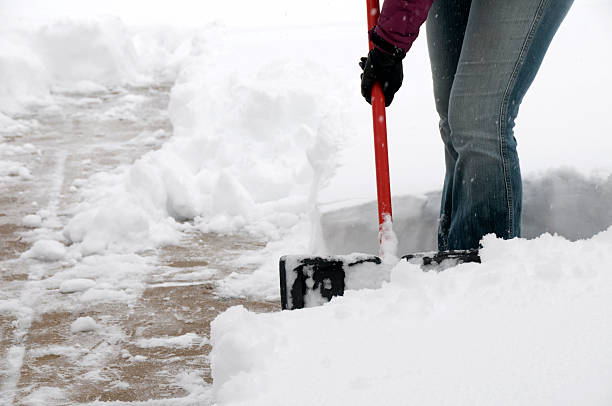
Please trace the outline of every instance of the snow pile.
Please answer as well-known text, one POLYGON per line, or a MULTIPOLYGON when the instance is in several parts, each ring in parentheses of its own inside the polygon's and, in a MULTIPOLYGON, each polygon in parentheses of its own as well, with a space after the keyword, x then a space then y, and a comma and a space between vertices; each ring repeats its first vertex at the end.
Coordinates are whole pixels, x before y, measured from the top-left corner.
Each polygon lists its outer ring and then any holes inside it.
POLYGON ((184 31, 178 29, 136 30, 128 29, 117 17, 100 17, 85 19, 65 19, 43 22, 4 22, 0 38, 0 115, 0 122, 14 123, 9 116, 24 112, 29 104, 52 103, 51 92, 90 93, 104 91, 109 87, 128 85, 141 85, 174 80, 181 61, 190 51, 190 43, 184 31))
POLYGON ((28 215, 24 216, 22 220, 22 224, 26 227, 31 228, 37 228, 41 226, 42 224, 42 217, 36 214, 31 214, 33 215, 28 215))
POLYGON ((69 279, 62 282, 59 288, 60 293, 66 294, 84 291, 96 287, 96 282, 91 279, 77 278, 75 279, 69 279))
POLYGON ((370 405, 374 404, 465 405, 570 405, 574 404, 609 405, 612 400, 612 315, 609 311, 612 305, 612 228, 588 240, 571 242, 560 237, 546 235, 534 240, 501 240, 487 236, 483 241, 482 264, 463 264, 440 273, 422 271, 417 267, 402 261, 391 272, 391 281, 378 290, 351 291, 322 307, 269 314, 255 314, 234 306, 212 323, 211 340, 213 347, 211 355, 215 397, 218 405, 283 405, 290 398, 295 405, 328 404, 370 405))
POLYGON ((40 309, 49 311, 57 310, 57 306, 67 306, 66 311, 73 311, 75 302, 87 305, 115 302, 130 302, 138 298, 146 286, 145 277, 151 273, 152 268, 147 259, 135 254, 118 255, 109 253, 103 256, 93 255, 82 258, 76 256, 72 259, 73 252, 69 252, 66 257, 60 260, 60 268, 52 274, 39 280, 46 272, 45 263, 36 262, 29 264, 31 293, 28 302, 36 303, 40 309), (58 292, 64 295, 61 302, 53 301, 48 303, 40 298, 58 292))
POLYGON ((172 199, 175 216, 191 218, 200 216, 199 226, 205 231, 230 232, 244 230, 278 239, 278 231, 291 228, 307 210, 318 182, 322 182, 333 164, 334 142, 338 141, 339 102, 330 95, 323 97, 331 86, 331 74, 325 68, 306 61, 283 61, 244 65, 233 62, 241 51, 234 46, 228 52, 208 54, 192 63, 181 73, 172 93, 170 112, 175 131, 174 138, 151 163, 166 176, 173 175, 181 180, 183 193, 175 188, 166 188, 172 199))
POLYGON ((95 320, 91 317, 88 316, 84 317, 80 317, 72 323, 70 329, 72 333, 89 332, 97 330, 99 327, 95 320))
POLYGON ((71 242, 81 244, 83 255, 117 249, 175 241, 186 220, 192 221, 204 232, 246 232, 275 241, 305 221, 316 199, 316 192, 333 170, 336 146, 351 128, 341 106, 340 95, 346 90, 343 84, 338 85, 338 73, 305 59, 281 59, 273 63, 255 57, 269 46, 262 38, 244 45, 244 35, 234 36, 220 30, 210 30, 206 38, 198 37, 193 40, 193 55, 185 62, 172 92, 169 110, 174 129, 173 137, 158 150, 148 153, 129 167, 94 176, 83 190, 85 200, 65 230, 65 236, 71 242))
POLYGON ((164 209, 166 196, 162 194, 154 194, 160 190, 155 184, 159 179, 139 178, 137 168, 132 171, 124 172, 119 175, 103 173, 94 176, 89 180, 95 187, 84 191, 85 200, 76 210, 77 214, 70 220, 64 231, 65 238, 75 244, 75 248, 83 255, 101 254, 110 251, 126 252, 158 244, 178 241, 177 225, 164 209), (151 199, 151 194, 160 199, 160 201, 146 201, 145 198, 151 199), (153 205, 161 201, 160 206, 153 205))
POLYGON ((0 163, 0 177, 14 177, 24 181, 32 180, 33 178, 29 169, 18 162, 6 160, 0 163))
POLYGON ((140 74, 141 69, 134 45, 126 28, 119 19, 109 18, 91 21, 61 21, 40 28, 36 34, 34 48, 48 71, 53 84, 70 84, 88 81, 111 86, 126 83, 136 83, 144 79, 140 74))
POLYGON ((14 34, 10 35, 3 32, 0 37, 0 119, 3 124, 12 124, 10 118, 1 113, 15 113, 21 111, 23 105, 34 102, 38 99, 47 97, 49 89, 49 78, 42 61, 28 45, 20 38, 14 34))
POLYGON ((157 82, 166 83, 171 83, 176 79, 185 61, 197 50, 198 44, 201 40, 199 38, 207 32, 211 28, 205 28, 198 32, 192 29, 183 29, 181 24, 180 26, 163 26, 141 27, 137 29, 131 29, 131 40, 138 56, 139 65, 145 69, 147 73, 155 78, 157 82))
POLYGON ((22 258, 30 258, 37 259, 43 261, 57 261, 65 258, 67 253, 66 248, 63 244, 57 241, 53 240, 40 240, 35 242, 33 246, 29 250, 22 254, 22 258))

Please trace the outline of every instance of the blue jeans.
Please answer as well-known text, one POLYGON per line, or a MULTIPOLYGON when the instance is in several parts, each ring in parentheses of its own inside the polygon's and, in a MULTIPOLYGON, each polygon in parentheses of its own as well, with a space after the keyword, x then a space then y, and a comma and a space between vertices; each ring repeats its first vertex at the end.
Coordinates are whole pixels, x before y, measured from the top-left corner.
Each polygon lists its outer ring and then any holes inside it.
POLYGON ((522 181, 513 129, 521 101, 536 75, 553 36, 572 4, 571 0, 435 0, 427 21, 427 37, 433 77, 435 102, 440 119, 440 129, 445 149, 446 174, 443 188, 438 236, 438 243, 440 251, 477 248, 482 237, 490 232, 507 239, 521 236, 522 181))

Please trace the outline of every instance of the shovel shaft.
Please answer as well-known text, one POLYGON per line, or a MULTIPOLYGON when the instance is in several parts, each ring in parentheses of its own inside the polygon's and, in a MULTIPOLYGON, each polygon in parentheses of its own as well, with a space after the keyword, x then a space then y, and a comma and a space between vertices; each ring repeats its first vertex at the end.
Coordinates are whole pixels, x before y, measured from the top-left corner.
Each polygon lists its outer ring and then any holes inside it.
POLYGON ((374 135, 377 190, 379 221, 379 225, 382 225, 387 216, 392 217, 391 197, 387 141, 385 104, 384 97, 380 84, 375 83, 372 93, 372 106, 374 135))
MULTIPOLYGON (((392 214, 390 184, 387 139, 385 101, 383 92, 379 83, 375 83, 372 89, 371 101, 372 107, 374 137, 375 157, 377 188, 377 192, 379 219, 379 227, 381 227, 387 216, 391 218, 392 214)), ((368 31, 376 25, 379 14, 379 0, 367 0, 367 11, 368 31)), ((371 40, 368 48, 374 48, 371 40)))

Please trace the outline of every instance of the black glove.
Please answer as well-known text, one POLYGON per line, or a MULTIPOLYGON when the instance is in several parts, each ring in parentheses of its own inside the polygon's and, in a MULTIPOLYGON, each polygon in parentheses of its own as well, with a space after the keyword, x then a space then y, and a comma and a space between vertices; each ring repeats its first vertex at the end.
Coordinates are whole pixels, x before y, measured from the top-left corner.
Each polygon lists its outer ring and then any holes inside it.
POLYGON ((372 88, 375 82, 380 82, 385 98, 385 103, 387 107, 391 104, 395 94, 401 86, 403 79, 403 73, 402 60, 405 56, 405 52, 399 48, 392 45, 385 41, 372 30, 369 36, 376 46, 368 53, 368 57, 362 57, 359 65, 363 70, 361 77, 361 92, 366 101, 371 104, 371 94, 372 88))

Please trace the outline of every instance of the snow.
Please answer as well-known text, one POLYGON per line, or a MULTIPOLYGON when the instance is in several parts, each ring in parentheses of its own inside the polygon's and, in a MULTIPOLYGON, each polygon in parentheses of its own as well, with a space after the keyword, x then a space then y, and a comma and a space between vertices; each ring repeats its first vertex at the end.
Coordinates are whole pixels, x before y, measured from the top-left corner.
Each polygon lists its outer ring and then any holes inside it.
POLYGON ((80 317, 71 324, 70 331, 73 333, 89 332, 97 330, 99 327, 95 320, 91 317, 88 316, 84 317, 80 317))
POLYGON ((26 215, 22 220, 22 222, 25 227, 32 228, 36 228, 41 226, 42 224, 42 220, 40 216, 38 215, 26 215))
POLYGON ((399 259, 398 256, 398 240, 397 236, 393 230, 393 222, 391 216, 387 214, 384 217, 384 221, 379 227, 380 255, 381 258, 384 263, 393 265, 397 263, 399 259))
MULTIPOLYGON (((5 356, 4 365, 5 377, 4 381, 0 387, 1 391, 0 394, 3 401, 6 399, 11 403, 12 397, 11 393, 6 394, 8 388, 8 391, 18 383, 18 373, 21 369, 23 365, 23 359, 25 352, 25 347, 21 345, 17 346, 13 346, 9 348, 5 356)), ((1 309, 1 303, 0 305, 0 311, 1 309)))
POLYGON ((40 240, 35 242, 33 246, 29 250, 22 254, 22 258, 28 258, 37 259, 43 261, 57 261, 61 260, 65 258, 67 253, 66 248, 63 244, 57 241, 53 240, 40 240))
MULTIPOLYGON (((612 176, 584 176, 574 170, 560 168, 533 175, 524 180, 523 188, 524 200, 522 230, 524 238, 534 238, 545 232, 560 234, 571 240, 588 238, 606 229, 612 222, 612 212, 609 208, 609 203, 612 196, 612 176)), ((348 254, 354 252, 359 252, 377 255, 379 250, 376 201, 358 204, 347 202, 342 204, 320 205, 316 227, 322 231, 317 241, 316 252, 323 254, 348 254)), ((422 196, 395 196, 392 200, 394 209, 393 216, 393 229, 399 237, 398 253, 403 254, 437 250, 437 225, 441 192, 429 192, 422 196)))
POLYGON ((48 98, 48 79, 42 62, 32 50, 28 46, 18 39, 3 35, 0 44, 0 78, 0 112, 12 114, 23 110, 22 104, 32 103, 39 98, 48 98))
POLYGON ((110 201, 105 199, 99 203, 99 208, 80 211, 69 223, 64 230, 64 235, 71 243, 80 243, 80 250, 83 255, 103 254, 117 245, 124 247, 131 243, 138 244, 149 235, 149 223, 143 215, 143 210, 129 201, 123 200, 110 201))
POLYGON ((66 280, 62 282, 59 288, 60 293, 66 294, 78 292, 87 290, 96 286, 96 282, 91 279, 86 279, 72 279, 66 280))
MULTIPOLYGON (((153 268, 149 262, 135 253, 182 241, 186 231, 248 234, 267 246, 226 259, 228 268, 257 268, 251 273, 233 272, 215 284, 215 295, 278 300, 278 258, 284 254, 324 254, 379 253, 370 109, 359 96, 357 60, 367 46, 362 9, 345 0, 331 3, 321 0, 300 4, 275 0, 266 8, 245 0, 205 5, 186 0, 168 5, 110 1, 95 5, 63 0, 51 5, 35 0, 4 4, 0 1, 0 124, 3 134, 21 134, 38 127, 31 111, 58 112, 65 94, 80 96, 69 102, 90 109, 103 103, 106 92, 126 93, 122 105, 99 116, 101 122, 118 118, 133 120, 142 96, 127 94, 126 87, 173 84, 168 110, 173 133, 144 131, 125 144, 125 148, 146 144, 152 150, 127 165, 75 180, 70 190, 82 199, 69 213, 57 213, 57 201, 23 219, 26 240, 34 245, 22 256, 27 260, 30 289, 20 301, 0 299, 0 314, 17 315, 16 337, 25 337, 33 314, 24 303, 41 302, 37 311, 52 311, 66 305, 43 296, 51 292, 80 305, 114 302, 129 303, 142 293, 153 268), (181 27, 136 26, 132 23, 176 22, 182 8, 181 27), (118 14, 123 18, 91 16, 101 11, 118 14), (75 14, 70 18, 52 18, 68 9, 75 14)), ((317 309, 261 315, 233 307, 214 321, 211 339, 216 404, 285 404, 288 398, 304 404, 576 404, 610 404, 610 363, 610 278, 612 213, 608 207, 612 193, 612 140, 605 119, 610 110, 612 50, 603 40, 610 37, 610 5, 602 0, 577 2, 564 23, 523 106, 516 131, 525 179, 524 235, 532 240, 484 240, 483 265, 467 264, 439 273, 423 273, 403 261, 390 271, 374 275, 364 267, 349 276, 347 295, 317 309)), ((443 172, 442 151, 436 124, 425 43, 421 37, 405 62, 405 83, 387 114, 397 254, 435 249, 435 232, 443 172)), ((207 338, 189 334, 176 337, 154 337, 137 341, 143 349, 161 346, 184 348, 208 343, 207 338)), ((178 403, 210 401, 198 374, 177 375, 177 384, 190 394, 178 403)), ((37 180, 28 167, 11 159, 0 162, 0 176, 16 182, 37 180)), ((92 366, 88 378, 98 379, 101 360, 117 355, 111 339, 81 361, 92 366)), ((22 402, 51 403, 64 397, 60 390, 41 387, 22 402)), ((214 270, 194 270, 166 286, 178 286, 212 278, 214 270)), ((23 360, 23 347, 14 346, 8 354, 11 379, 16 379, 23 360)), ((15 151, 0 138, 2 152, 36 154, 40 146, 29 144, 15 151)), ((63 193, 63 176, 57 176, 57 193, 63 193)), ((158 400, 150 404, 177 404, 176 400, 158 400)), ((147 357, 127 355, 137 362, 147 357)))
MULTIPOLYGON (((377 238, 369 231, 376 226, 376 216, 360 211, 375 198, 369 106, 353 94, 355 83, 346 73, 358 69, 352 61, 364 49, 356 38, 362 38, 362 25, 320 26, 316 32, 300 28, 259 30, 208 27, 193 38, 191 45, 178 52, 182 59, 174 65, 178 76, 172 91, 169 112, 174 129, 172 137, 158 149, 114 173, 98 174, 81 187, 86 199, 63 233, 82 255, 125 252, 177 241, 187 220, 203 232, 230 233, 245 232, 268 241, 270 246, 251 261, 260 268, 252 275, 232 274, 218 286, 223 295, 268 298, 278 297, 275 257, 290 253, 343 254, 354 252, 377 253, 377 238), (260 58, 274 48, 276 58, 260 58), (309 47, 317 39, 324 40, 321 47, 309 47), (326 55, 326 64, 319 63, 319 54, 326 55), (366 233, 355 233, 360 226, 366 233), (344 207, 336 212, 328 208, 344 207)), ((548 172, 562 162, 587 180, 595 171, 606 175, 595 184, 606 186, 605 178, 612 172, 608 157, 612 151, 611 139, 599 137, 601 109, 609 104, 603 99, 581 96, 591 81, 567 83, 566 90, 582 102, 566 103, 554 95, 559 81, 577 71, 589 52, 606 61, 612 60, 609 50, 577 44, 571 33, 588 17, 594 38, 605 36, 609 28, 590 12, 601 5, 575 6, 550 50, 541 73, 525 101, 517 129, 526 182, 562 178, 559 172, 548 172), (539 154, 544 147, 552 152, 548 157, 539 154), (550 126, 544 131, 540 123, 550 126)), ((410 64, 406 63, 407 82, 388 114, 392 189, 394 196, 394 222, 399 254, 435 248, 436 196, 443 178, 443 161, 433 105, 425 43, 421 39, 411 52, 410 64)), ((526 218, 535 219, 538 228, 525 227, 529 238, 550 230, 575 239, 573 228, 550 226, 558 220, 540 221, 549 210, 541 205, 557 196, 537 192, 525 205, 526 218)), ((612 224, 601 209, 598 230, 592 222, 578 237, 588 237, 612 224)), ((607 80, 597 86, 608 89, 612 84, 607 80)), ((581 209, 574 218, 587 217, 581 209)), ((550 213, 563 213, 558 205, 550 213)), ((591 77, 608 77, 603 71, 591 77)), ((589 184, 590 180, 578 181, 573 184, 589 184)))
POLYGON ((16 175, 23 180, 32 180, 33 178, 33 176, 31 174, 29 169, 23 166, 22 166, 17 169, 16 175))
POLYGON ((200 346, 205 344, 209 341, 205 338, 203 338, 194 333, 188 333, 181 336, 171 337, 157 337, 145 339, 139 339, 135 344, 140 348, 168 347, 187 348, 194 346, 200 346))
POLYGON ((128 293, 121 290, 111 289, 88 289, 78 298, 82 302, 102 303, 113 302, 125 302, 129 301, 130 297, 128 293))
POLYGON ((90 95, 96 93, 103 93, 108 91, 107 87, 93 81, 89 80, 80 80, 73 83, 68 87, 63 87, 58 85, 54 85, 51 89, 53 92, 60 93, 70 93, 77 94, 90 95))
POLYGON ((42 386, 34 391, 28 396, 21 400, 21 403, 28 406, 37 406, 43 404, 58 404, 62 402, 66 395, 65 391, 59 388, 42 386))
POLYGON ((17 178, 24 181, 32 180, 33 178, 28 168, 16 162, 7 161, 3 162, 0 162, 0 176, 8 176, 17 178))
MULTIPOLYGON (((271 245, 249 261, 260 268, 254 275, 231 275, 219 286, 223 294, 277 298, 276 261, 268 257, 289 253, 329 253, 372 252, 377 236, 347 232, 341 240, 329 206, 351 207, 341 221, 376 227, 375 217, 358 214, 361 206, 375 199, 375 189, 369 108, 354 91, 359 71, 354 61, 363 51, 363 26, 357 23, 285 28, 255 28, 216 24, 189 30, 126 27, 118 18, 100 17, 46 22, 41 26, 18 25, 19 29, 6 29, 20 48, 9 55, 29 58, 26 65, 42 78, 39 90, 26 89, 22 93, 43 100, 55 90, 88 95, 79 102, 100 102, 95 92, 123 85, 176 79, 168 106, 174 134, 162 144, 153 133, 134 140, 160 147, 132 163, 110 172, 99 173, 74 185, 83 199, 62 234, 71 251, 83 256, 133 252, 179 241, 182 232, 192 224, 204 233, 249 233, 271 245)), ((604 129, 599 118, 610 103, 593 96, 612 86, 609 81, 594 83, 594 78, 606 78, 605 65, 612 57, 607 48, 577 43, 572 33, 591 20, 588 30, 597 39, 610 33, 603 17, 593 15, 593 10, 605 10, 604 4, 575 5, 549 52, 543 70, 524 104, 517 128, 524 172, 528 180, 562 162, 584 176, 596 171, 609 175, 610 138, 598 136, 604 129), (603 63, 594 64, 595 72, 583 81, 566 83, 565 91, 582 102, 565 104, 556 94, 558 82, 576 72, 590 54, 596 54, 603 63), (541 157, 543 147, 550 151, 550 157, 541 157)), ((399 253, 435 247, 435 195, 429 194, 441 187, 443 164, 433 104, 425 41, 421 38, 415 46, 406 65, 406 83, 388 113, 392 189, 395 200, 394 211, 399 253)), ((122 108, 108 117, 130 117, 129 108, 122 108)), ((7 67, 19 59, 8 56, 7 67)), ((3 84, 27 82, 18 78, 3 84)), ((20 12, 16 6, 6 12, 20 12)))
POLYGON ((391 280, 380 289, 351 291, 322 307, 268 314, 254 314, 239 306, 231 308, 213 322, 211 331, 213 384, 217 405, 282 405, 290 398, 293 404, 342 404, 361 405, 382 404, 459 405, 492 404, 569 405, 583 402, 590 405, 608 405, 612 399, 612 351, 608 343, 612 337, 612 276, 607 265, 612 261, 612 228, 588 240, 571 242, 559 236, 544 235, 536 239, 503 241, 488 235, 483 241, 482 264, 464 264, 440 273, 422 271, 416 266, 402 261, 391 271, 391 280))
MULTIPOLYGON (((160 149, 146 154, 132 165, 113 174, 99 174, 89 181, 92 188, 82 191, 88 197, 78 212, 65 229, 64 235, 69 241, 78 245, 83 256, 128 247, 144 248, 163 242, 177 242, 178 221, 192 220, 201 231, 223 233, 246 232, 272 240, 278 240, 299 223, 307 220, 309 202, 316 202, 317 185, 321 184, 332 168, 330 162, 337 142, 340 123, 344 118, 331 78, 326 82, 320 79, 329 76, 325 68, 307 61, 284 61, 277 64, 259 63, 246 65, 233 63, 236 57, 243 58, 238 47, 242 39, 230 37, 227 52, 204 44, 195 47, 194 55, 185 63, 173 88, 169 108, 175 134, 160 149), (213 66, 209 62, 211 57, 218 59, 213 66), (313 89, 311 84, 315 82, 322 82, 313 89), (310 69, 301 69, 305 63, 310 69)), ((221 32, 210 30, 209 34, 214 40, 222 41, 221 32)), ((254 43, 263 50, 263 42, 254 43)))
POLYGON ((183 54, 187 54, 191 46, 183 30, 168 30, 172 35, 171 41, 144 30, 133 34, 120 19, 109 15, 76 19, 71 18, 34 20, 31 15, 26 19, 12 19, 0 12, 0 22, 5 23, 1 29, 0 56, 0 123, 11 124, 11 115, 24 113, 29 105, 48 105, 53 102, 53 93, 93 94, 124 85, 145 85, 153 83, 160 79, 166 81, 174 78, 183 54), (147 40, 147 44, 142 44, 143 39, 147 40))

